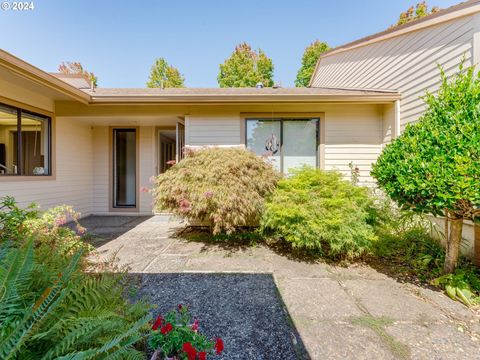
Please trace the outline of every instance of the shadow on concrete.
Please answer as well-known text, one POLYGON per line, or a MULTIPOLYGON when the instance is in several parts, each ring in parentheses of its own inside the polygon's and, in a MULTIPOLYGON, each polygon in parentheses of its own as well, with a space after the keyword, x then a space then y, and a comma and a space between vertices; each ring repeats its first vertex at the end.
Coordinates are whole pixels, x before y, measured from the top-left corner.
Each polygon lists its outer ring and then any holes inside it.
POLYGON ((277 288, 272 274, 214 273, 156 273, 140 274, 131 274, 135 281, 134 300, 144 299, 157 306, 153 311, 153 315, 162 314, 177 308, 178 304, 187 304, 194 318, 199 320, 201 332, 210 337, 221 337, 225 344, 225 351, 219 359, 266 359, 273 360, 306 359, 310 358, 277 288))
POLYGON ((329 259, 321 256, 316 250, 299 248, 292 248, 291 244, 284 241, 270 241, 254 230, 256 228, 244 228, 228 235, 224 234, 216 235, 212 235, 207 227, 184 226, 177 229, 173 237, 187 241, 200 243, 204 245, 203 252, 208 252, 210 248, 218 247, 232 255, 237 252, 242 252, 247 250, 253 246, 259 244, 264 244, 275 253, 293 261, 312 264, 317 263, 321 263, 334 264, 338 266, 346 265, 347 263, 343 264, 341 260, 329 259))
POLYGON ((80 219, 79 223, 88 230, 87 231, 83 239, 97 248, 115 239, 134 228, 145 221, 149 220, 153 216, 103 216, 93 215, 80 219))

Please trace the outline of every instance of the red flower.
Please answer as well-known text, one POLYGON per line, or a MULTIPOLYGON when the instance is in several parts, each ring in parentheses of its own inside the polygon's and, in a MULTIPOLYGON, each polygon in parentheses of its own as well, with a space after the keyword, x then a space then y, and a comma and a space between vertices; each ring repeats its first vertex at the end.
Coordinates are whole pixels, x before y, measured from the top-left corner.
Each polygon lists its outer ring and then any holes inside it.
POLYGON ((187 342, 183 344, 182 349, 187 355, 188 356, 188 360, 195 360, 196 354, 197 354, 196 349, 192 346, 190 342, 187 342))
POLYGON ((183 305, 182 304, 178 304, 178 310, 181 311, 182 311, 183 307, 183 305))
POLYGON ((191 328, 193 331, 197 331, 199 327, 199 321, 196 319, 191 327, 191 328))
POLYGON ((205 360, 207 359, 207 355, 206 352, 199 352, 198 355, 198 359, 201 360, 205 360))
POLYGON ((224 349, 224 344, 222 340, 223 339, 217 338, 215 343, 214 348, 215 349, 217 354, 220 355, 221 353, 224 349))
POLYGON ((165 335, 172 331, 173 329, 173 327, 171 323, 167 323, 166 325, 161 328, 160 332, 165 335))
POLYGON ((152 330, 157 330, 161 325, 163 321, 162 317, 160 316, 162 315, 158 315, 152 327, 152 330))

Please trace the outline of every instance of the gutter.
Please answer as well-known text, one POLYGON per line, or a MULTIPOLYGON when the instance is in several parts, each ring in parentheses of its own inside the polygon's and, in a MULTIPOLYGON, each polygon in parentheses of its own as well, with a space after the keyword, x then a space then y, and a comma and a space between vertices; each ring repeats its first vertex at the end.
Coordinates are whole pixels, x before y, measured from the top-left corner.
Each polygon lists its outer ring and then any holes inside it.
POLYGON ((377 95, 294 95, 265 95, 247 96, 216 95, 180 96, 92 96, 89 104, 107 104, 112 105, 116 104, 120 105, 125 104, 183 104, 240 103, 255 103, 278 102, 304 103, 319 102, 376 102, 380 101, 391 102, 401 99, 401 95, 397 93, 380 93, 377 95))

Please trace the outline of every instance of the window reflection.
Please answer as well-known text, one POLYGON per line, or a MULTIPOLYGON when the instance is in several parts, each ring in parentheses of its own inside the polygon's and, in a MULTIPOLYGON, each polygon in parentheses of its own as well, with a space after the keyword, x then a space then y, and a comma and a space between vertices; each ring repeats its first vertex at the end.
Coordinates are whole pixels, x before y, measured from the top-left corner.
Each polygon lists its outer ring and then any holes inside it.
POLYGON ((50 118, 41 115, 35 114, 12 107, 0 104, 0 175, 25 175, 30 176, 51 175, 50 162, 51 157, 50 150, 50 118))
POLYGON ((287 173, 292 169, 306 165, 314 167, 318 166, 319 123, 319 118, 315 119, 248 119, 246 122, 246 145, 248 149, 265 158, 275 166, 280 171, 287 173))

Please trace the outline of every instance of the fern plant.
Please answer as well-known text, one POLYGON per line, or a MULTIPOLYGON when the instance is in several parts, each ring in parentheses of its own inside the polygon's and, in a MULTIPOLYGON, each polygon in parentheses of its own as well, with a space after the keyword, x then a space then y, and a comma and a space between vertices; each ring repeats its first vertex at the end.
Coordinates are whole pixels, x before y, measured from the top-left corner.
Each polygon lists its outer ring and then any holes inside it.
MULTIPOLYGON (((146 353, 138 348, 149 330, 149 306, 142 302, 131 304, 124 297, 125 289, 124 274, 115 274, 111 272, 97 273, 88 273, 84 271, 89 247, 79 246, 75 252, 65 252, 63 236, 73 239, 74 234, 64 230, 55 232, 57 239, 54 243, 45 240, 45 233, 39 234, 31 228, 22 229, 32 218, 19 221, 16 229, 9 220, 3 235, 12 240, 0 242, 0 359, 143 359, 146 353)), ((9 215, 4 215, 4 219, 11 219, 9 215)))

